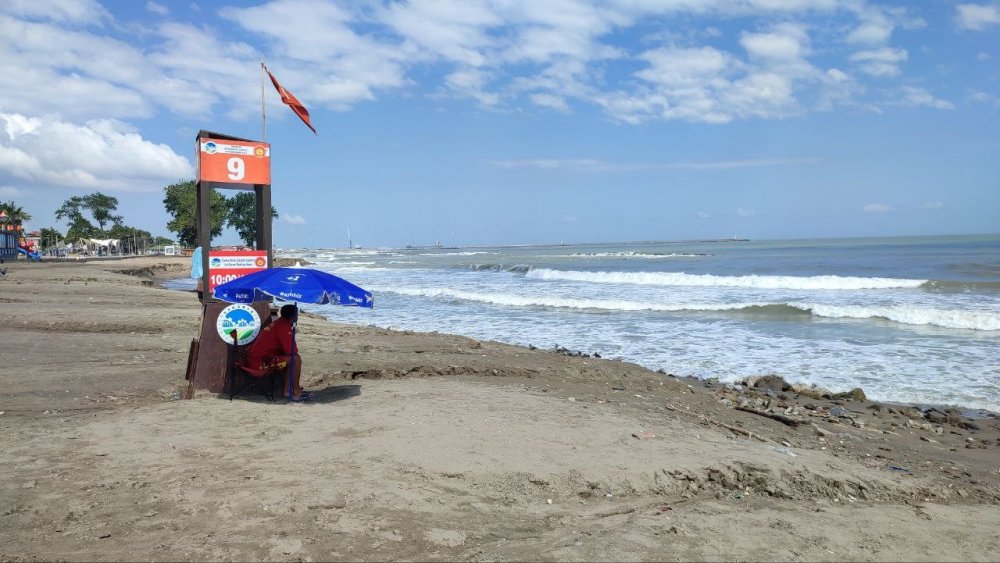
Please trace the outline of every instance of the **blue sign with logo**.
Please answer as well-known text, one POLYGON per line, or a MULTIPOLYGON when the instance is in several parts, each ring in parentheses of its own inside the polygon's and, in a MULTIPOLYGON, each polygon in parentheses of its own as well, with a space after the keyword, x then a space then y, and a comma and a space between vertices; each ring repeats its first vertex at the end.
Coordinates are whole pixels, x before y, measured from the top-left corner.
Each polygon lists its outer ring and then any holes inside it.
POLYGON ((236 332, 238 345, 244 345, 254 341, 261 329, 261 320, 256 310, 246 304, 231 304, 221 311, 217 319, 217 331, 220 337, 227 343, 233 343, 232 332, 236 332))

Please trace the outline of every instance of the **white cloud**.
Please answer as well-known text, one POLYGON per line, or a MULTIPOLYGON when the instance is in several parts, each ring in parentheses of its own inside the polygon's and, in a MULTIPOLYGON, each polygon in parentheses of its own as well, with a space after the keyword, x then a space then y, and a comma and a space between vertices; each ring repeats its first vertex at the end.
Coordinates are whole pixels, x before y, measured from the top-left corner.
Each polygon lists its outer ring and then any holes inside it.
POLYGON ((740 43, 751 57, 767 59, 784 60, 799 59, 806 54, 805 44, 808 38, 802 26, 784 25, 771 32, 765 33, 741 33, 740 43))
POLYGON ((53 1, 27 0, 5 0, 0 11, 21 17, 79 24, 99 24, 111 18, 106 9, 95 0, 57 0, 53 1))
POLYGON ((866 213, 883 213, 888 212, 893 210, 893 207, 889 205, 881 203, 868 203, 863 206, 862 210, 866 213))
POLYGON ((748 210, 741 208, 740 208, 736 210, 737 215, 741 217, 748 217, 755 216, 756 214, 757 213, 753 210, 748 210))
POLYGON ((956 7, 956 22, 958 26, 963 29, 974 30, 983 30, 992 25, 1000 25, 1000 5, 996 4, 961 4, 956 7))
POLYGON ((919 87, 909 86, 902 86, 902 96, 897 104, 910 107, 931 107, 936 109, 949 110, 955 109, 954 104, 948 101, 937 98, 924 89, 919 87))
POLYGON ((451 73, 445 77, 445 83, 449 88, 453 92, 476 99, 479 103, 485 106, 494 106, 500 103, 501 99, 498 94, 487 91, 488 85, 490 78, 488 74, 478 69, 472 68, 467 68, 462 70, 451 73))
POLYGON ((4 111, 36 115, 44 111, 70 117, 90 118, 99 116, 123 118, 150 117, 152 108, 135 86, 145 72, 142 54, 129 44, 109 38, 72 30, 56 25, 18 20, 0 15, 0 51, 12 55, 3 57, 0 69, 0 106, 4 111), (59 37, 59 41, 52 41, 51 37, 59 37))
POLYGON ((731 78, 739 68, 739 62, 729 54, 711 47, 692 48, 664 47, 645 52, 638 57, 650 66, 636 73, 637 77, 648 82, 648 87, 633 94, 617 92, 597 97, 597 101, 614 117, 628 123, 636 123, 653 118, 725 123, 734 120, 734 114, 724 106, 719 94, 732 85, 731 78))
POLYGON ((984 103, 992 105, 1000 109, 1000 95, 995 95, 980 91, 974 90, 970 90, 969 96, 972 101, 979 103, 984 103))
POLYGON ((990 59, 990 55, 984 52, 981 52, 977 53, 976 58, 979 61, 986 61, 990 59))
POLYGON ((0 197, 8 197, 13 198, 17 197, 21 195, 21 191, 15 188, 7 186, 0 186, 0 197))
POLYGON ((533 103, 539 106, 550 108, 562 113, 568 113, 570 109, 565 99, 562 97, 551 94, 538 93, 530 95, 529 98, 533 103))
POLYGON ((170 147, 145 140, 129 126, 114 120, 95 120, 79 125, 49 117, 33 118, 18 114, 0 113, 0 182, 13 178, 44 186, 65 186, 81 188, 99 188, 114 191, 153 191, 162 187, 163 183, 193 176, 194 171, 189 161, 173 152, 170 147))
POLYGON ((696 214, 697 217, 702 218, 709 218, 712 216, 711 215, 703 211, 698 211, 696 214))
POLYGON ((944 204, 940 201, 927 201, 919 206, 923 209, 939 209, 944 207, 944 204))
POLYGON ((486 62, 485 50, 490 48, 493 41, 488 32, 489 27, 501 25, 503 21, 488 3, 471 0, 416 0, 406 3, 391 3, 381 15, 382 20, 409 42, 429 54, 464 65, 481 66, 486 62))
POLYGON ((870 45, 882 45, 888 42, 895 27, 895 23, 886 12, 872 8, 861 10, 859 17, 859 23, 846 37, 846 41, 851 44, 870 45))
MULTIPOLYGON (((221 11, 221 15, 236 22, 245 29, 275 43, 284 65, 270 65, 285 87, 294 92, 303 103, 318 101, 336 109, 345 109, 355 103, 374 99, 376 90, 401 88, 408 85, 403 65, 406 61, 419 62, 427 56, 401 45, 397 41, 380 39, 375 31, 371 34, 358 33, 352 27, 364 28, 368 22, 338 4, 308 0, 277 0, 248 8, 228 8, 221 11)), ((216 49, 201 50, 201 58, 212 64, 217 62, 203 56, 203 52, 211 52, 216 49)))
MULTIPOLYGON (((276 76, 308 106, 340 110, 396 92, 441 95, 475 101, 487 108, 506 110, 524 103, 559 112, 595 107, 622 123, 676 120, 722 124, 745 118, 778 118, 850 104, 871 93, 861 81, 863 74, 885 78, 897 77, 908 52, 886 46, 894 28, 913 29, 923 24, 900 8, 877 6, 863 0, 547 0, 412 0, 374 3, 315 0, 267 0, 256 5, 220 8, 217 14, 240 29, 222 27, 213 15, 191 24, 159 18, 139 29, 136 21, 116 21, 94 0, 9 0, 0 3, 0 52, 10 56, 0 57, 0 109, 25 115, 55 114, 66 120, 151 118, 163 112, 199 118, 221 113, 232 119, 250 119, 259 112, 257 61, 265 54, 276 76), (741 19, 737 46, 711 38, 720 33, 708 18, 741 19), (844 74, 840 29, 860 51, 849 58, 860 71, 855 78, 844 74), (668 27, 669 32, 647 35, 636 44, 627 37, 653 27, 668 27), (823 70, 809 62, 812 56, 823 56, 823 70), (837 33, 828 32, 835 18, 837 33)), ((138 4, 153 14, 167 15, 174 4, 156 0, 138 4)), ((276 119, 295 119, 282 111, 276 119)))
POLYGON ((904 49, 897 49, 886 47, 873 50, 861 51, 851 55, 850 60, 859 64, 859 68, 864 72, 870 75, 878 77, 891 77, 900 74, 899 64, 908 60, 908 52, 904 49))
POLYGON ((147 11, 159 15, 164 16, 169 14, 169 9, 165 6, 151 0, 147 2, 146 7, 147 11))
POLYGON ((306 220, 303 216, 294 214, 281 214, 280 216, 283 221, 289 224, 295 225, 299 225, 306 224, 306 220))
POLYGON ((804 58, 812 51, 804 25, 785 23, 759 33, 742 33, 740 42, 747 54, 748 60, 741 59, 732 53, 711 47, 681 47, 670 45, 642 52, 638 58, 649 63, 648 67, 637 72, 635 76, 647 82, 646 87, 627 93, 618 92, 597 96, 596 100, 614 117, 627 123, 636 123, 651 119, 674 119, 711 123, 727 123, 737 119, 782 117, 797 114, 804 110, 797 95, 808 85, 825 85, 821 73, 804 58))

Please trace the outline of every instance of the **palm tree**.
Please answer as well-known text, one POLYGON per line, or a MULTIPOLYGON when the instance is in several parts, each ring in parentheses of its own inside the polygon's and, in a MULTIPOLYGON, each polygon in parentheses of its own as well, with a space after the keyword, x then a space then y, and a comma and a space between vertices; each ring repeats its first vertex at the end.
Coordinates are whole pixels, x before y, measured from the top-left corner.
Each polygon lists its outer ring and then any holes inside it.
POLYGON ((14 201, 7 201, 9 202, 0 203, 0 210, 6 211, 10 223, 14 225, 19 225, 26 221, 30 221, 33 217, 21 207, 16 205, 14 201))
POLYGON ((24 208, 14 204, 13 200, 5 203, 0 203, 0 211, 7 211, 7 224, 15 227, 19 227, 26 221, 31 221, 31 214, 24 210, 24 208))

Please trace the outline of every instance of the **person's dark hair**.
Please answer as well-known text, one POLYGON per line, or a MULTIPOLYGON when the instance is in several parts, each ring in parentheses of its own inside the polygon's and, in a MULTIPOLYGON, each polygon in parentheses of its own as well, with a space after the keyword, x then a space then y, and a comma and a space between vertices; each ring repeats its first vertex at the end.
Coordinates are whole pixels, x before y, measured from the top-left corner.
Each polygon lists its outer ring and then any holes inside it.
POLYGON ((280 312, 280 317, 289 320, 294 320, 296 305, 288 304, 281 307, 280 312))

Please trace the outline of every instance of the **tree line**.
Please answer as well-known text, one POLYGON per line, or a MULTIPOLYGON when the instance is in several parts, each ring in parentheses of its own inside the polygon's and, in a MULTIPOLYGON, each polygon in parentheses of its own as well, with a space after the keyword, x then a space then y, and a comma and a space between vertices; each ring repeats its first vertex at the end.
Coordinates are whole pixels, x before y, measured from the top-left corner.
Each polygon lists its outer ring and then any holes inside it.
MULTIPOLYGON (((153 237, 149 231, 124 224, 124 217, 118 213, 119 200, 115 197, 98 192, 70 197, 54 212, 55 219, 68 222, 65 234, 53 227, 40 228, 42 250, 47 249, 56 241, 63 240, 71 242, 90 238, 127 240, 139 238, 149 240, 157 246, 174 242, 164 237, 153 237)), ((210 206, 211 238, 219 236, 225 227, 232 228, 247 246, 256 246, 256 208, 255 197, 252 192, 241 192, 229 199, 214 189, 210 191, 210 206)), ((165 186, 163 203, 171 219, 166 226, 168 230, 176 235, 178 243, 186 247, 197 246, 197 181, 189 180, 165 186)), ((6 211, 10 223, 17 225, 32 220, 32 215, 13 201, 0 202, 0 210, 6 211)), ((271 210, 272 218, 278 218, 278 211, 272 206, 271 210)))
MULTIPOLYGON (((256 202, 254 192, 241 192, 231 198, 227 198, 213 188, 210 192, 209 210, 211 226, 211 238, 219 237, 224 227, 231 227, 247 246, 255 247, 256 237, 256 202)), ((167 229, 176 234, 180 244, 187 247, 197 246, 197 181, 191 180, 169 185, 164 188, 165 196, 163 201, 166 211, 173 217, 167 224, 167 229)), ((272 219, 279 216, 277 210, 272 205, 271 210, 272 219)))

